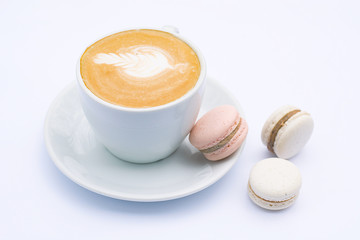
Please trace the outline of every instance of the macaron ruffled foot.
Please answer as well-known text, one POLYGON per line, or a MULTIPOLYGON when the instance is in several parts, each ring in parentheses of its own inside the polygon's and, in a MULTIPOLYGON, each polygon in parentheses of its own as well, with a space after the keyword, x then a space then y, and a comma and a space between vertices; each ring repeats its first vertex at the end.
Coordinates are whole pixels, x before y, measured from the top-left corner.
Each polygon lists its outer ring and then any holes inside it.
POLYGON ((215 108, 208 112, 198 120, 192 129, 189 136, 190 143, 200 151, 201 151, 207 160, 215 161, 226 158, 237 150, 242 144, 247 136, 248 128, 247 122, 239 114, 235 107, 228 105, 224 105, 215 108))

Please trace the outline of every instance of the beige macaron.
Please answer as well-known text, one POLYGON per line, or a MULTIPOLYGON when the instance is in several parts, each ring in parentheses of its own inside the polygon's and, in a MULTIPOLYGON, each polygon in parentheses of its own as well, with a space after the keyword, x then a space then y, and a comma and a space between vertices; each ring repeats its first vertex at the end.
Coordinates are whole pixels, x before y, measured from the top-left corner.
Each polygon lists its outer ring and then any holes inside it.
POLYGON ((294 164, 287 160, 279 158, 267 158, 255 164, 250 173, 248 184, 248 193, 251 200, 260 207, 271 210, 280 210, 288 207, 292 205, 298 197, 302 181, 300 172, 294 164))
POLYGON ((288 159, 294 156, 303 148, 310 138, 313 131, 314 125, 313 119, 309 113, 302 110, 293 106, 287 105, 281 107, 272 113, 265 123, 262 130, 261 137, 262 141, 269 151, 275 153, 277 157, 288 159))

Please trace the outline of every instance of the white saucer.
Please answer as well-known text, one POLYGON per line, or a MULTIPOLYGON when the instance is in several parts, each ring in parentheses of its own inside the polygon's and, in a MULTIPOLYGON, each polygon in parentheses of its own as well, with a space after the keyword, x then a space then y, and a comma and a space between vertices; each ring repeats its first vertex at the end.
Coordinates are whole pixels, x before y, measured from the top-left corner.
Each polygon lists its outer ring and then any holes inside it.
MULTIPOLYGON (((53 102, 48 111, 45 123, 45 140, 48 151, 57 168, 74 182, 91 191, 110 197, 124 200, 148 202, 175 199, 195 193, 213 184, 227 173, 238 159, 244 145, 237 151, 226 159, 216 162, 211 162, 205 159, 186 139, 175 153, 167 158, 157 162, 148 164, 134 164, 120 160, 107 151, 96 139, 84 115, 78 99, 76 83, 69 86, 60 93, 53 102)), ((244 115, 240 105, 221 85, 208 77, 206 90, 199 116, 219 105, 228 104, 235 106, 243 117, 244 115)))

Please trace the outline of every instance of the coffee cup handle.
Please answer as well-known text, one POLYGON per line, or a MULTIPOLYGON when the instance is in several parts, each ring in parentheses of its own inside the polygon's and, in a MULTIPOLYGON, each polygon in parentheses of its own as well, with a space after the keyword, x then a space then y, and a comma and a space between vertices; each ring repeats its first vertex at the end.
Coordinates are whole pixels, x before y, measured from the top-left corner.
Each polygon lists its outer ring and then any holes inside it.
POLYGON ((161 29, 168 32, 175 34, 179 34, 179 29, 177 27, 169 25, 166 25, 161 28, 161 29))

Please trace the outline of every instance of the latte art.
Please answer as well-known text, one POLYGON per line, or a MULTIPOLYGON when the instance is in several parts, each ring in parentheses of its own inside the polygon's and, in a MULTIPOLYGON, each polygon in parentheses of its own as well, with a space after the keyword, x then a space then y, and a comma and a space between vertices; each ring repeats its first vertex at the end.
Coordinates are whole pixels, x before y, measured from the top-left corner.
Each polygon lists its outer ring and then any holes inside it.
POLYGON ((180 64, 172 65, 168 62, 173 62, 172 57, 161 49, 153 46, 137 46, 127 49, 120 49, 117 54, 115 53, 100 53, 95 56, 94 61, 97 64, 105 64, 112 65, 119 68, 126 74, 132 77, 139 78, 149 78, 159 74, 170 69, 175 69, 180 66, 182 67, 187 64, 180 64))
POLYGON ((200 63, 196 54, 187 44, 170 33, 155 30, 141 29, 139 30, 131 30, 114 34, 104 38, 93 44, 85 51, 80 60, 80 74, 87 88, 98 97, 110 103, 122 106, 138 108, 154 107, 168 103, 181 97, 194 87, 200 75, 200 63))

